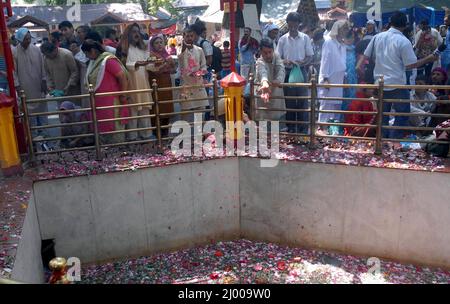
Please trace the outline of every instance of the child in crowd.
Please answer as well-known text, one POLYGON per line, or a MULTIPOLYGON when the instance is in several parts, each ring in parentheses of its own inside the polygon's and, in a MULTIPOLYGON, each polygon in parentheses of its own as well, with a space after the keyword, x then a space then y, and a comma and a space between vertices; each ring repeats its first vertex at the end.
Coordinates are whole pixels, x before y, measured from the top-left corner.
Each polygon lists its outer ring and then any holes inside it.
MULTIPOLYGON (((435 101, 436 97, 433 93, 426 89, 417 89, 411 92, 411 113, 430 113, 434 103, 421 102, 422 100, 427 101, 435 101)), ((409 121, 412 126, 418 127, 422 127, 427 125, 431 117, 425 116, 410 116, 409 121)), ((429 84, 425 75, 418 75, 416 79, 416 85, 425 85, 429 84)))
POLYGON ((224 78, 225 77, 230 73, 231 73, 231 61, 230 42, 228 41, 224 41, 223 46, 222 55, 222 59, 221 63, 222 67, 222 70, 220 74, 220 78, 224 78))
MULTIPOLYGON (((356 92, 356 98, 370 98, 374 100, 372 101, 353 100, 348 107, 347 111, 353 111, 376 112, 375 90, 366 88, 365 89, 361 89, 356 92)), ((363 127, 344 127, 344 136, 370 137, 375 137, 375 128, 363 127)), ((374 124, 375 119, 375 115, 367 114, 345 114, 345 123, 358 124, 374 124)))
MULTIPOLYGON (((446 85, 446 84, 448 80, 448 76, 447 71, 443 68, 437 67, 432 70, 431 75, 431 84, 434 85, 441 85, 439 86, 446 85)), ((437 90, 433 90, 433 94, 437 97, 439 97, 445 95, 445 90, 439 89, 437 90)))
MULTIPOLYGON (((177 55, 177 53, 176 44, 172 42, 171 42, 172 43, 168 45, 167 51, 169 55, 173 56, 177 55)), ((168 40, 170 41, 170 39, 168 40)))
MULTIPOLYGON (((82 112, 76 112, 60 113, 59 118, 61 123, 65 124, 83 122, 89 121, 86 111, 82 112)), ((81 137, 79 138, 71 138, 60 140, 61 148, 71 148, 87 146, 92 145, 94 142, 92 137, 81 137)), ((80 135, 89 133, 89 128, 90 124, 82 124, 78 125, 73 125, 65 126, 61 128, 61 136, 67 136, 80 135)), ((61 111, 68 111, 81 109, 81 107, 77 106, 71 101, 64 101, 61 105, 59 109, 61 111)))

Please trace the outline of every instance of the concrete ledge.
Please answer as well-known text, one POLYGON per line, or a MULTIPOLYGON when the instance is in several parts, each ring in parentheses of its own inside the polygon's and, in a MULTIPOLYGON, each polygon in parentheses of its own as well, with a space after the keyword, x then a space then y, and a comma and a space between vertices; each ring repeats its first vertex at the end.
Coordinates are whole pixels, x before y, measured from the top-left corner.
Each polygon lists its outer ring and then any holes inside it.
POLYGON ((37 284, 44 283, 44 271, 41 254, 41 242, 40 229, 36 212, 36 207, 32 196, 29 202, 24 222, 20 241, 18 246, 11 278, 14 280, 27 283, 33 283, 37 284))
POLYGON ((261 168, 257 160, 241 158, 240 163, 241 231, 243 237, 257 240, 268 241, 309 248, 338 251, 343 253, 386 258, 399 261, 450 268, 450 175, 445 173, 436 173, 335 165, 292 162, 280 163, 276 170, 268 168, 261 168))
POLYGON ((55 238, 57 255, 66 257, 77 256, 85 263, 179 249, 220 240, 229 240, 241 237, 302 247, 336 251, 351 254, 382 257, 405 262, 450 268, 450 209, 450 174, 296 162, 281 162, 276 168, 260 168, 260 159, 246 158, 227 158, 222 159, 90 176, 41 181, 34 183, 34 193, 42 239, 55 238))
POLYGON ((158 252, 177 249, 209 242, 213 240, 229 240, 238 238, 240 233, 239 220, 239 199, 238 194, 239 162, 234 158, 197 163, 189 163, 171 166, 97 175, 35 182, 34 191, 37 202, 37 210, 43 239, 55 239, 55 250, 57 255, 67 257, 79 257, 83 263, 158 252))

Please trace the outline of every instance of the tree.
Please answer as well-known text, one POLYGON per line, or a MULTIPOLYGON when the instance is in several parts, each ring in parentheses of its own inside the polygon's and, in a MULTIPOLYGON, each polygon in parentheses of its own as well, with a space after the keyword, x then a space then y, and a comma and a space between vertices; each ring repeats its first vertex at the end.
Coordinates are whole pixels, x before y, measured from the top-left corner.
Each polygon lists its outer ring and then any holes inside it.
POLYGON ((172 4, 173 1, 169 0, 148 0, 148 5, 149 13, 151 14, 155 14, 157 11, 159 7, 161 7, 165 9, 171 13, 172 15, 176 15, 177 13, 172 4))
MULTIPOLYGON (((86 4, 107 3, 117 3, 119 2, 138 3, 141 5, 144 12, 148 13, 148 3, 152 1, 146 0, 128 0, 124 1, 116 0, 77 0, 82 4, 86 4)), ((56 5, 64 5, 71 4, 72 0, 21 0, 24 2, 28 4, 45 5, 51 6, 56 5)), ((14 4, 19 4, 20 0, 12 0, 13 5, 14 4)))

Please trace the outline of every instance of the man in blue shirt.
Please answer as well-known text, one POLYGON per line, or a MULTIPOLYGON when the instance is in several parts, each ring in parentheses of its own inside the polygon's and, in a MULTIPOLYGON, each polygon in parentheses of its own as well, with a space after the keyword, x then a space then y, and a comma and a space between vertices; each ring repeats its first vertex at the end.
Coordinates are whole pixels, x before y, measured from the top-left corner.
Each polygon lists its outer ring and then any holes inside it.
MULTIPOLYGON (((364 53, 367 59, 375 57, 374 77, 377 83, 380 76, 384 76, 384 81, 386 85, 406 85, 406 70, 410 70, 424 65, 437 60, 439 56, 432 54, 418 61, 414 52, 412 44, 403 34, 407 26, 407 16, 401 12, 395 12, 391 18, 391 27, 388 31, 378 34, 371 40, 364 53)), ((389 88, 384 90, 384 99, 410 99, 410 92, 406 89, 395 89, 389 88)), ((383 102, 383 112, 390 112, 393 107, 397 113, 410 113, 410 103, 401 103, 383 102)), ((404 138, 404 130, 391 130, 383 129, 383 137, 394 138, 404 138)), ((394 126, 408 126, 409 117, 405 116, 395 116, 394 126)), ((383 116, 383 125, 388 125, 389 116, 383 116)))
POLYGON ((244 35, 239 43, 240 61, 241 76, 248 80, 249 73, 254 73, 255 59, 255 55, 258 51, 259 45, 258 41, 251 36, 251 29, 247 27, 244 30, 244 35))

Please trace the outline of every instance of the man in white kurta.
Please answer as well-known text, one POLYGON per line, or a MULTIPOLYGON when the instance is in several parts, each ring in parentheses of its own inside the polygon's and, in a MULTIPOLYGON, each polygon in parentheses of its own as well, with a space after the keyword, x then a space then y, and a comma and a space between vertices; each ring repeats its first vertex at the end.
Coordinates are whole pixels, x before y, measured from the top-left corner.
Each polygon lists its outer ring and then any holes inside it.
MULTIPOLYGON (((186 86, 203 85, 203 76, 207 71, 207 66, 205 56, 203 50, 199 47, 193 44, 194 36, 193 32, 191 30, 187 30, 184 34, 183 46, 178 56, 182 85, 186 86)), ((194 88, 192 89, 186 89, 182 91, 182 98, 189 99, 201 99, 203 100, 185 102, 181 103, 181 110, 196 110, 203 109, 209 105, 208 97, 205 88, 194 88)), ((182 115, 183 120, 189 121, 193 121, 193 114, 188 114, 186 115, 182 115)))
MULTIPOLYGON (((346 70, 346 46, 338 39, 342 36, 337 32, 345 26, 344 21, 339 21, 334 24, 330 34, 330 38, 326 39, 323 45, 319 76, 319 84, 343 84, 346 70)), ((318 95, 319 99, 322 97, 337 97, 342 98, 343 94, 343 88, 319 88, 318 95)), ((342 100, 335 99, 337 100, 320 100, 320 110, 341 110, 342 100)), ((326 122, 332 120, 340 120, 341 116, 340 114, 328 113, 319 113, 319 122, 326 122)))
MULTIPOLYGON (((151 68, 151 64, 148 60, 149 58, 149 52, 146 47, 142 49, 130 43, 127 56, 126 66, 129 73, 130 86, 130 90, 151 89, 147 69, 151 68)), ((131 119, 128 124, 128 129, 141 128, 147 128, 151 127, 151 119, 148 117, 140 119, 131 119)), ((152 96, 150 92, 145 92, 131 95, 132 102, 138 104, 152 102, 152 96)), ((150 115, 152 107, 151 105, 143 105, 145 106, 134 107, 130 108, 132 116, 150 115)), ((139 135, 142 139, 146 139, 150 138, 152 134, 152 130, 139 131, 139 135)), ((129 140, 135 140, 137 136, 137 132, 131 132, 128 134, 129 140)))
MULTIPOLYGON (((283 89, 276 85, 284 82, 285 74, 285 68, 282 60, 279 54, 274 52, 272 41, 266 38, 261 41, 261 57, 257 60, 256 65, 255 82, 260 83, 264 86, 268 86, 270 91, 270 96, 283 96, 283 89)), ((256 98, 256 108, 264 107, 270 109, 285 109, 285 99, 273 99, 266 101, 260 98, 256 98)), ((281 120, 286 113, 285 111, 272 111, 256 110, 256 120, 281 120)), ((261 88, 255 88, 255 95, 260 95, 261 88)))
MULTIPOLYGON (((42 98, 45 96, 46 88, 46 74, 44 69, 43 60, 40 49, 32 44, 31 43, 31 35, 28 29, 22 28, 17 31, 16 35, 20 43, 17 47, 13 48, 14 70, 14 81, 17 92, 20 93, 20 90, 24 90, 27 99, 33 99, 42 98)), ((48 111, 47 103, 30 103, 27 106, 30 113, 44 112, 48 111)), ((38 117, 30 117, 30 125, 33 126, 46 125, 48 120, 46 116, 40 116, 38 117)), ((43 129, 38 132, 33 131, 33 136, 44 135, 43 129)))

